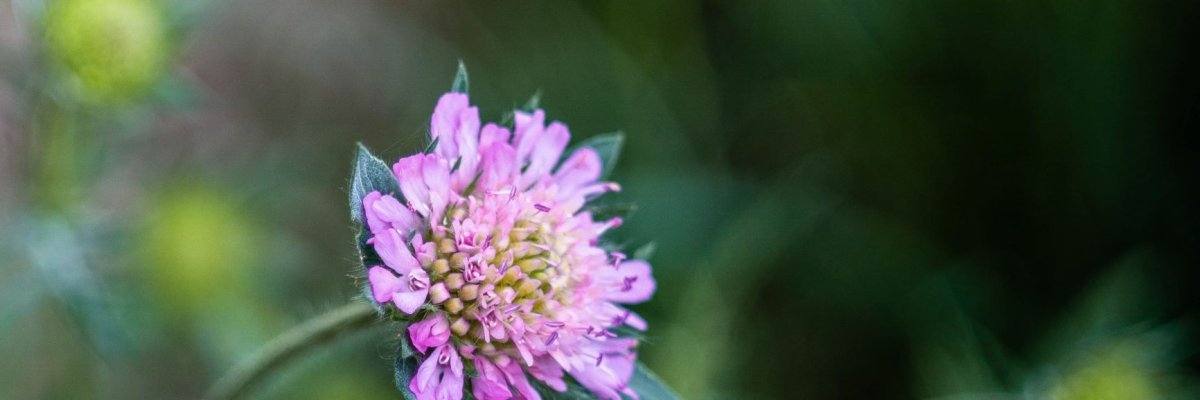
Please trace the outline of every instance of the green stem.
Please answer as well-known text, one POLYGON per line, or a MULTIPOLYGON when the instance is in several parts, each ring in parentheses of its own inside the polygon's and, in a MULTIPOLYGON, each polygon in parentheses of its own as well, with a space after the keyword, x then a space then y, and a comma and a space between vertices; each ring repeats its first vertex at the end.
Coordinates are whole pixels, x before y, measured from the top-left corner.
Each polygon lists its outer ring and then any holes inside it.
POLYGON ((286 332, 269 342, 251 357, 238 364, 212 386, 205 398, 211 400, 230 400, 243 396, 256 384, 272 372, 304 352, 334 339, 342 333, 353 332, 369 326, 378 320, 377 314, 371 306, 364 302, 354 302, 317 316, 286 332))

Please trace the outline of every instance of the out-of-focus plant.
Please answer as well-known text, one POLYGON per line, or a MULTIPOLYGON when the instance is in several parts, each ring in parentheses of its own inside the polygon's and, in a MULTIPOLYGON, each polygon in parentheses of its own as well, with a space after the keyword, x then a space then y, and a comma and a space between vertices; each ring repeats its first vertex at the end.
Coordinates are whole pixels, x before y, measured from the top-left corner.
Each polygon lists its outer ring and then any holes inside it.
POLYGON ((274 314, 259 289, 263 286, 261 279, 265 258, 266 241, 263 234, 244 209, 231 198, 231 193, 210 185, 198 184, 184 184, 169 188, 157 197, 142 223, 136 243, 141 252, 139 266, 150 295, 160 309, 163 323, 187 328, 186 332, 195 332, 194 341, 211 348, 217 365, 222 365, 238 358, 266 338, 274 314))
POLYGON ((166 68, 170 49, 163 5, 157 0, 61 0, 53 3, 44 17, 45 41, 50 54, 65 67, 66 84, 84 101, 104 104, 123 103, 139 97, 159 80, 166 68))
POLYGON ((1046 333, 1039 350, 1028 356, 1011 354, 966 316, 971 315, 960 302, 960 296, 949 289, 979 286, 978 282, 961 277, 935 279, 912 297, 927 316, 931 311, 944 315, 935 326, 912 325, 928 330, 919 334, 916 358, 923 382, 922 395, 951 399, 1037 399, 1060 400, 1154 399, 1187 399, 1199 394, 1197 382, 1180 368, 1180 361, 1188 356, 1187 339, 1190 328, 1187 322, 1154 323, 1158 310, 1151 299, 1150 278, 1141 271, 1157 261, 1151 252, 1143 250, 1124 255, 1056 324, 1057 328, 1046 333))

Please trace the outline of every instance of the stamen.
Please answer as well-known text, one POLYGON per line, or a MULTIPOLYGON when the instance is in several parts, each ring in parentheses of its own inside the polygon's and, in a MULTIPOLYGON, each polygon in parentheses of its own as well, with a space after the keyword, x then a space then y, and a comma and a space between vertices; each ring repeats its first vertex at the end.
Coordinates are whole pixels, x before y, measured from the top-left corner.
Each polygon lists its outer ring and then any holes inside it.
POLYGON ((619 326, 623 324, 627 320, 631 314, 631 311, 627 310, 622 314, 614 317, 612 324, 614 326, 619 326))
POLYGON ((504 275, 504 274, 510 265, 510 262, 511 258, 505 258, 498 270, 499 275, 504 275))
POLYGON ((550 345, 558 338, 559 334, 557 331, 555 331, 551 333, 551 334, 545 342, 545 345, 549 346, 550 345))
POLYGON ((624 253, 618 252, 613 252, 611 253, 613 260, 613 269, 618 268, 621 262, 625 260, 628 257, 624 253))
POLYGON ((534 208, 541 212, 548 212, 550 211, 550 207, 539 203, 538 204, 534 204, 534 208))
POLYGON ((596 358, 596 362, 595 366, 599 367, 602 362, 604 356, 601 352, 596 358))
POLYGON ((411 275, 409 277, 409 286, 411 290, 416 291, 422 290, 428 288, 428 282, 425 281, 411 275))
POLYGON ((545 326, 556 329, 565 326, 565 323, 564 323, 560 321, 547 321, 543 323, 545 326))
POLYGON ((638 280, 638 276, 625 276, 622 289, 623 292, 627 292, 631 290, 633 283, 638 280))

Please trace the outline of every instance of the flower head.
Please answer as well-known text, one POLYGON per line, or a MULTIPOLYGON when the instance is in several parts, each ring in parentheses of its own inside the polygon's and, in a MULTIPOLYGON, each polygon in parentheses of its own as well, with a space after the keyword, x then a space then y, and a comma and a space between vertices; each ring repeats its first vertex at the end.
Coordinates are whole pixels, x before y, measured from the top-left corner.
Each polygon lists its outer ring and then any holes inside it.
POLYGON ((513 129, 495 124, 480 125, 478 108, 471 106, 465 93, 447 93, 439 100, 431 121, 432 151, 402 158, 392 166, 400 194, 369 193, 361 202, 371 237, 367 240, 384 263, 369 267, 368 276, 373 299, 421 320, 408 328, 410 342, 422 355, 431 350, 408 387, 420 399, 458 399, 466 389, 480 399, 541 398, 529 382, 530 377, 558 391, 566 390, 566 374, 601 398, 619 399, 621 393, 636 397, 626 386, 635 366, 637 341, 613 333, 620 325, 645 330, 645 321, 621 305, 649 300, 656 287, 648 263, 599 247, 600 235, 621 224, 620 218, 598 221, 583 206, 598 195, 620 189, 615 183, 600 182, 603 166, 598 151, 584 146, 563 157, 571 133, 561 122, 546 123, 544 111, 515 112, 513 129))

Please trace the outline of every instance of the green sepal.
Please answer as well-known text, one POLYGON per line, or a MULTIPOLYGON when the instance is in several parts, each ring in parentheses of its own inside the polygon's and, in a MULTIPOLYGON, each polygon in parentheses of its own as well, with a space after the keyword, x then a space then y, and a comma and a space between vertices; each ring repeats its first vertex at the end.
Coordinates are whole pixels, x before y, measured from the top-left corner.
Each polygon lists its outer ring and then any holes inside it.
POLYGON ((349 203, 352 220, 361 227, 365 224, 363 213, 362 199, 368 194, 374 191, 378 191, 383 194, 391 194, 403 203, 398 183, 390 168, 380 159, 372 154, 362 143, 357 143, 358 148, 350 184, 349 197, 349 203))
POLYGON ((527 113, 532 113, 539 108, 540 104, 540 100, 543 92, 539 89, 532 95, 522 107, 521 110, 527 113))
POLYGON ((606 203, 591 203, 584 207, 584 210, 591 213, 594 221, 603 221, 618 217, 626 219, 634 213, 638 208, 635 203, 627 202, 610 202, 606 203))
MULTIPOLYGON (((397 388, 402 394, 406 400, 415 400, 416 396, 409 388, 409 382, 416 373, 419 367, 421 361, 418 355, 405 338, 401 338, 397 351, 394 363, 395 372, 394 381, 397 388)), ((400 331, 402 332, 407 328, 406 325, 401 327, 400 331)))
POLYGON ((440 142, 440 137, 435 137, 426 147, 422 152, 422 154, 429 154, 433 153, 440 142))
POLYGON ((648 242, 640 247, 632 253, 632 259, 643 260, 648 260, 652 257, 656 250, 656 242, 648 242))
POLYGON ((468 94, 469 92, 469 77, 465 65, 462 60, 459 59, 457 71, 450 90, 450 92, 468 94))
POLYGON ((627 386, 639 395, 640 400, 677 400, 680 398, 678 394, 668 386, 655 374, 639 361, 627 386))

